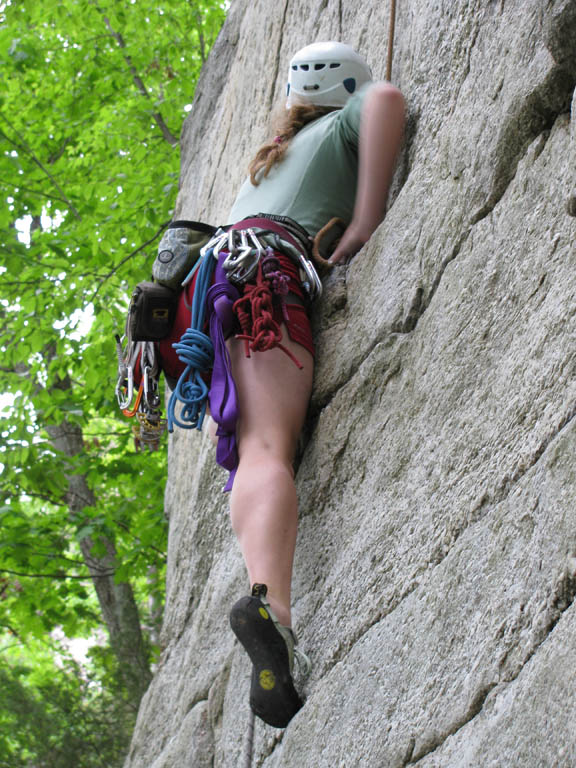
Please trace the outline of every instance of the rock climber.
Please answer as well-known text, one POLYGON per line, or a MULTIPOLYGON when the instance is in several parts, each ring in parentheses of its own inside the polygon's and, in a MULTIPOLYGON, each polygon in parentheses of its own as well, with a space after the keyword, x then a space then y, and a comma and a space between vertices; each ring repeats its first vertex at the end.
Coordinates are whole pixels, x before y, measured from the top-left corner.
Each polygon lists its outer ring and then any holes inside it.
POLYGON ((236 430, 238 461, 230 496, 231 521, 243 555, 252 591, 232 606, 230 624, 253 663, 250 703, 255 714, 274 727, 285 727, 302 705, 291 674, 296 640, 291 628, 291 582, 297 532, 298 506, 293 467, 298 438, 304 424, 313 383, 314 349, 310 327, 308 297, 299 282, 303 272, 289 268, 294 262, 284 254, 283 243, 300 243, 303 229, 312 239, 334 216, 342 220, 346 228, 328 260, 333 265, 344 265, 364 246, 385 216, 388 194, 403 136, 406 104, 400 91, 387 82, 374 82, 367 62, 352 47, 339 42, 318 42, 299 50, 289 64, 286 108, 280 122, 250 163, 250 172, 233 205, 229 220, 262 228, 263 213, 271 217, 275 246, 270 270, 278 277, 285 276, 281 311, 275 308, 283 344, 246 357, 246 338, 254 339, 254 329, 227 341, 239 404, 239 417, 236 430), (278 229, 274 215, 286 230, 278 229))

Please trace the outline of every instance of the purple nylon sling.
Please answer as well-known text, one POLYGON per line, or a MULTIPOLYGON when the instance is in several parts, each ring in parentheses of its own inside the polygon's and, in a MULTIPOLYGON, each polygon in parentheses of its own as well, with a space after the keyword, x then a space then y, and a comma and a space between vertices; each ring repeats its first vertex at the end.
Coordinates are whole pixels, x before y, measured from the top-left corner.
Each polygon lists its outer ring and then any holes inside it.
MULTIPOLYGON (((221 251, 214 274, 214 282, 207 294, 207 305, 209 318, 210 336, 214 349, 214 361, 209 396, 210 414, 218 426, 216 433, 218 440, 216 455, 217 463, 230 472, 224 491, 231 491, 239 461, 236 437, 236 429, 239 413, 239 408, 237 392, 231 369, 230 357, 225 341, 225 336, 231 332, 235 325, 234 302, 241 296, 240 292, 227 278, 222 265, 229 253, 221 251)), ((233 225, 232 229, 242 229, 250 227, 259 227, 276 233, 300 250, 302 246, 281 225, 268 219, 255 217, 244 220, 233 225)))
POLYGON ((237 392, 232 374, 230 357, 225 341, 225 334, 231 332, 234 326, 233 304, 240 296, 238 289, 229 282, 222 267, 223 262, 228 254, 224 253, 219 255, 218 262, 215 271, 215 281, 208 292, 207 297, 210 331, 210 335, 214 348, 214 361, 209 396, 210 414, 218 426, 216 433, 218 440, 216 455, 217 463, 230 472, 224 491, 231 491, 238 463, 238 454, 236 440, 236 428, 239 412, 237 392))

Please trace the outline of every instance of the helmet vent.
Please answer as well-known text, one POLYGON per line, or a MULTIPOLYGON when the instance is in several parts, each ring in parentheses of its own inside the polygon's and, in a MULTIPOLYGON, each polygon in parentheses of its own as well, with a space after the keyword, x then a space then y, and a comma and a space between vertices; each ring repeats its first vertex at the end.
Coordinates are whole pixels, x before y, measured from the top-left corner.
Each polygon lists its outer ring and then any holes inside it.
POLYGON ((348 78, 343 81, 343 84, 347 91, 351 94, 356 90, 356 79, 354 78, 348 78))
POLYGON ((339 68, 342 65, 339 63, 334 62, 329 65, 331 69, 339 68))
POLYGON ((304 65, 300 65, 300 69, 306 71, 310 70, 309 69, 309 65, 307 64, 302 64, 304 65))
POLYGON ((314 65, 314 68, 316 71, 321 70, 326 66, 324 63, 319 63, 314 65))

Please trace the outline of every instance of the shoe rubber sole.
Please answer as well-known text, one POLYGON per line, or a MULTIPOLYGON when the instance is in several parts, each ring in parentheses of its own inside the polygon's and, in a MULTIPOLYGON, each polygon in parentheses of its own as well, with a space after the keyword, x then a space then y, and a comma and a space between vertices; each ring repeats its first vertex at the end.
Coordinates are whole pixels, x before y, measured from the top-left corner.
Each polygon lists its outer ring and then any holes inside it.
POLYGON ((302 702, 294 686, 290 671, 289 656, 286 642, 275 626, 269 613, 259 597, 247 596, 237 601, 230 611, 230 622, 232 629, 249 656, 253 666, 250 696, 250 705, 255 714, 267 723, 278 728, 285 727, 302 706, 302 702))

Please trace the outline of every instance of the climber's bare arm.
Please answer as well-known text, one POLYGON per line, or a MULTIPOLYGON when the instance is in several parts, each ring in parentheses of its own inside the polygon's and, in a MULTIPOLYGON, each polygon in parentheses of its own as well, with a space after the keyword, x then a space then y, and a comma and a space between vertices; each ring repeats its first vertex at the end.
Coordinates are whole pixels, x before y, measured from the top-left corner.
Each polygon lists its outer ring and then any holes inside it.
POLYGON ((361 118, 359 144, 359 168, 358 187, 353 218, 329 261, 334 264, 343 263, 356 254, 368 240, 385 216, 388 194, 403 137, 405 120, 405 103, 401 91, 387 83, 378 83, 371 87, 364 104, 361 118))

